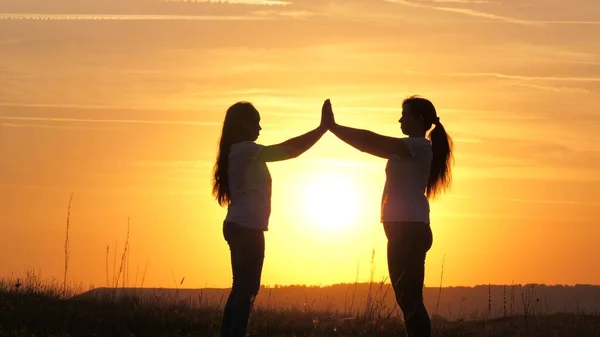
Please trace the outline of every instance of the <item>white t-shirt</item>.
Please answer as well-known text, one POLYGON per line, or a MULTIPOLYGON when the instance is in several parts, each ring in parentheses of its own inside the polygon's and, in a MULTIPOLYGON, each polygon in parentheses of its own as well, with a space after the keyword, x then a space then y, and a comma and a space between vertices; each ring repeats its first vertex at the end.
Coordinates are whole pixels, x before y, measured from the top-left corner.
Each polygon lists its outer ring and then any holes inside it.
POLYGON ((255 143, 250 141, 233 144, 230 149, 228 171, 231 204, 229 204, 226 217, 224 222, 232 222, 246 228, 262 230, 267 230, 271 209, 271 190, 272 180, 266 163, 258 158, 264 146, 255 143))
POLYGON ((381 222, 397 222, 401 221, 429 223, 429 203, 425 195, 426 188, 429 177, 433 155, 430 141, 422 137, 408 137, 403 139, 411 154, 410 156, 403 156, 395 155, 389 158, 386 167, 386 181, 382 198, 381 213, 381 222))

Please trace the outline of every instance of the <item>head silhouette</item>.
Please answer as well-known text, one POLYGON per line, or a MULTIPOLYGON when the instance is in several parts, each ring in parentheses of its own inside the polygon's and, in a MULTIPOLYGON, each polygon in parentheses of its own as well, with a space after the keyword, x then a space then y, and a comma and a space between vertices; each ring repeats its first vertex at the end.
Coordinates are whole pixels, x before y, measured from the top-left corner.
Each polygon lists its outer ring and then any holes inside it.
POLYGON ((453 143, 451 138, 447 133, 438 116, 435 108, 432 102, 424 98, 417 96, 412 96, 405 99, 402 104, 402 116, 399 121, 401 125, 401 129, 404 134, 413 137, 425 137, 426 133, 433 127, 429 135, 431 141, 433 156, 428 184, 426 190, 426 194, 428 198, 434 198, 442 192, 450 187, 452 178, 451 171, 451 167, 453 160, 453 143))
POLYGON ((399 121, 403 133, 409 136, 418 137, 424 137, 427 132, 437 120, 437 114, 434 105, 427 99, 415 96, 411 96, 403 101, 402 108, 402 115, 399 121))
POLYGON ((257 109, 250 102, 237 102, 228 108, 223 125, 221 140, 225 139, 232 144, 243 141, 255 141, 258 137, 261 129, 260 124, 260 115, 257 109))
POLYGON ((260 124, 260 115, 257 109, 249 102, 237 102, 228 108, 224 121, 216 161, 214 168, 213 183, 213 194, 221 206, 230 204, 230 194, 228 177, 227 173, 229 152, 232 145, 236 143, 247 141, 255 141, 258 137, 261 129, 260 124))

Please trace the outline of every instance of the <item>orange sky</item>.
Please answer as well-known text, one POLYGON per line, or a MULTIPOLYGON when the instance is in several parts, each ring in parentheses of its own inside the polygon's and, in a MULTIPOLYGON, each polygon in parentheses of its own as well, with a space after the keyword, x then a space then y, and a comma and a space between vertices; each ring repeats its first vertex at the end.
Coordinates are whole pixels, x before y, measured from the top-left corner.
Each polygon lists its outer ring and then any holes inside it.
MULTIPOLYGON (((595 0, 576 0, 564 3, 536 0, 520 3, 504 0, 431 0, 233 1, 228 5, 198 1, 94 0, 80 1, 3 0, 0 9, 0 276, 19 275, 31 269, 62 280, 66 213, 70 192, 74 192, 71 219, 69 281, 106 286, 106 248, 110 246, 109 278, 113 278, 113 251, 123 252, 128 216, 131 220, 129 285, 139 285, 146 264, 145 286, 173 287, 184 276, 186 287, 227 287, 230 283, 229 251, 220 231, 224 212, 210 195, 210 174, 225 108, 239 99, 252 101, 262 114, 263 129, 259 142, 271 145, 316 127, 323 99, 331 97, 339 123, 400 137, 398 121, 401 99, 412 94, 423 94, 436 104, 442 121, 455 140, 456 160, 453 190, 432 204, 433 247, 427 258, 426 285, 438 285, 444 259, 444 285, 504 284, 533 282, 553 284, 600 283, 596 265, 600 255, 599 241, 600 191, 600 113, 600 4, 595 0)), ((368 280, 373 266, 376 281, 386 276, 385 237, 378 220, 385 161, 357 152, 328 133, 314 148, 296 160, 269 165, 274 181, 274 199, 263 277, 264 284, 329 284, 368 280)))

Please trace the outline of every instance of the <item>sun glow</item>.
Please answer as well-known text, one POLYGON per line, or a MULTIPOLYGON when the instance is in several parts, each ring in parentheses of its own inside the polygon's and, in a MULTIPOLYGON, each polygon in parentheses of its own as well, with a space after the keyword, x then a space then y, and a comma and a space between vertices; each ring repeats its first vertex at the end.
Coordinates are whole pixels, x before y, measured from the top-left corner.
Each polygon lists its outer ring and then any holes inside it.
POLYGON ((348 177, 341 175, 327 174, 312 180, 305 186, 303 198, 304 204, 304 214, 307 220, 316 228, 322 230, 347 229, 357 224, 357 219, 361 214, 360 192, 353 180, 348 177))

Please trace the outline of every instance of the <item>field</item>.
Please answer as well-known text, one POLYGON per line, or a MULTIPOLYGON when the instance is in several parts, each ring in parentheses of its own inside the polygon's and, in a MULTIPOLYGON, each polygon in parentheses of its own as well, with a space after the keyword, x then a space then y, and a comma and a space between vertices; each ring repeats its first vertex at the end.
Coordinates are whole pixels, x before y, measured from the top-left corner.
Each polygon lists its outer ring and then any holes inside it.
MULTIPOLYGON (((221 314, 221 304, 200 304, 173 299, 169 300, 132 296, 117 296, 118 288, 101 298, 87 298, 75 295, 83 291, 64 285, 57 281, 45 281, 31 275, 24 279, 5 279, 1 282, 0 301, 0 336, 180 336, 218 336, 221 314)), ((404 336, 401 316, 395 311, 390 311, 378 306, 377 298, 361 304, 358 313, 350 315, 339 311, 313 311, 308 308, 275 308, 259 307, 254 310, 249 329, 249 336, 404 336)), ((557 314, 545 315, 533 313, 526 315, 522 314, 491 319, 480 318, 448 320, 441 317, 433 317, 434 336, 479 336, 600 337, 600 314, 557 314)))
MULTIPOLYGON (((124 273, 129 245, 129 229, 120 265, 117 269, 115 254, 111 287, 106 288, 86 289, 68 284, 67 275, 69 256, 69 206, 65 243, 65 276, 62 282, 55 279, 44 279, 41 275, 29 272, 22 276, 0 279, 0 337, 50 336, 54 337, 89 336, 166 336, 219 336, 221 316, 227 291, 222 289, 159 289, 155 293, 144 287, 125 288, 124 273), (119 280, 123 280, 123 286, 119 288, 119 280)), ((425 295, 432 319, 433 336, 440 337, 505 337, 600 337, 599 287, 582 285, 573 287, 528 285, 496 286, 489 285, 466 290, 461 288, 444 288, 444 296, 448 302, 440 301, 443 289, 425 289, 425 295), (461 302, 457 314, 450 309, 450 302, 461 302), (449 310, 443 318, 440 303, 449 310), (468 300, 475 300, 477 305, 468 306, 468 300)), ((402 317, 391 295, 390 286, 384 281, 377 283, 372 281, 366 284, 347 284, 321 288, 317 287, 291 286, 286 288, 261 288, 249 325, 248 336, 292 336, 296 337, 307 336, 405 336, 402 317), (297 304, 283 304, 277 299, 294 297, 297 304)))

